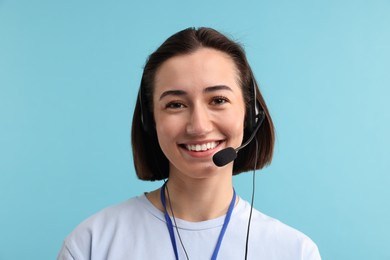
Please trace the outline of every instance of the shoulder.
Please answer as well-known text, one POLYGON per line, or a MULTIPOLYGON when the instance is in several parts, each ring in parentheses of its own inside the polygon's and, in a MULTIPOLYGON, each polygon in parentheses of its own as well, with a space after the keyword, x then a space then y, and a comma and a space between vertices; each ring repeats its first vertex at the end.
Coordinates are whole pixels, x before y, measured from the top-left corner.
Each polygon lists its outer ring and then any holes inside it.
POLYGON ((137 223, 140 218, 142 219, 144 215, 147 215, 147 207, 148 207, 145 196, 141 196, 132 198, 121 203, 104 209, 91 216, 79 224, 65 239, 58 259, 72 259, 71 257, 66 258, 64 255, 70 255, 75 258, 89 259, 92 248, 101 248, 98 250, 102 250, 112 243, 114 237, 120 238, 124 230, 130 231, 134 225, 133 223, 137 223))
POLYGON ((138 197, 134 197, 123 202, 119 204, 108 207, 103 209, 89 217, 79 224, 76 228, 71 234, 77 233, 79 231, 84 230, 92 232, 98 232, 105 228, 109 227, 110 223, 115 223, 120 222, 127 218, 128 215, 132 216, 135 211, 142 207, 142 200, 138 197))
MULTIPOLYGON (((286 224, 253 208, 250 232, 251 236, 250 236, 253 241, 262 245, 270 251, 279 251, 278 254, 283 254, 287 257, 289 255, 297 255, 298 259, 321 259, 319 253, 318 248, 311 238, 302 232, 286 224)), ((250 204, 243 200, 244 204, 240 215, 241 221, 247 223, 250 209, 250 204)), ((291 260, 296 258, 287 258, 291 260)))

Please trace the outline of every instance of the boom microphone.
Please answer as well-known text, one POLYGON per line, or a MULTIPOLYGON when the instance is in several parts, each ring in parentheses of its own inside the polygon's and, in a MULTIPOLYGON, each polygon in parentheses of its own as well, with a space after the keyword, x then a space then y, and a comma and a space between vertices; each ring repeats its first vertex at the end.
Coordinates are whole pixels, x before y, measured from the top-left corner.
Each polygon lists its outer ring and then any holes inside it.
POLYGON ((227 147, 227 148, 221 150, 214 154, 213 159, 214 164, 219 167, 225 166, 226 165, 236 159, 238 151, 247 146, 252 140, 259 129, 265 117, 265 115, 264 111, 260 111, 258 115, 258 119, 254 129, 251 135, 247 141, 242 145, 235 149, 231 147, 227 147))

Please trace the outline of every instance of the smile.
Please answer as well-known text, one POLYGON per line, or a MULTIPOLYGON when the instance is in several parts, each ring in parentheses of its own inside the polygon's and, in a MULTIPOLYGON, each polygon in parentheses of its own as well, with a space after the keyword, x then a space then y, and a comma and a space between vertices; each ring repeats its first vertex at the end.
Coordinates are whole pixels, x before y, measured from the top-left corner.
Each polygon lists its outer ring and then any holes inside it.
POLYGON ((209 143, 197 144, 189 144, 185 145, 185 148, 190 151, 202 152, 205 151, 212 149, 213 149, 220 143, 218 142, 207 142, 209 143))

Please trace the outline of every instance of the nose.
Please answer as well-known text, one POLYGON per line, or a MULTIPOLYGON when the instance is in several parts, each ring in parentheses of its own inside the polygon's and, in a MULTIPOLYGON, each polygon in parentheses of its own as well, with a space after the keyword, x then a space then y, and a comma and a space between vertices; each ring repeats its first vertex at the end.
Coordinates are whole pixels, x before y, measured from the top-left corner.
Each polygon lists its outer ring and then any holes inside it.
POLYGON ((204 106, 198 105, 200 106, 194 106, 190 113, 188 122, 186 126, 186 130, 187 134, 194 136, 203 136, 208 133, 211 132, 213 128, 213 124, 208 110, 204 106))

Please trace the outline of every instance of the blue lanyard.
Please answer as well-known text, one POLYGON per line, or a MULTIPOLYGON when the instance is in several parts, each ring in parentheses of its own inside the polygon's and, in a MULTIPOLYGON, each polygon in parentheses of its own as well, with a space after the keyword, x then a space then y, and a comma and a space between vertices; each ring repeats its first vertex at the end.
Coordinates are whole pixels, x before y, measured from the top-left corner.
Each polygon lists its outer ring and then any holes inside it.
MULTIPOLYGON (((165 193, 165 188, 166 184, 164 183, 161 189, 160 195, 161 197, 161 201, 163 205, 164 209, 164 213, 168 230, 169 232, 172 245, 175 255, 176 260, 178 260, 179 259, 175 236, 174 233, 173 225, 171 219, 168 214, 166 206, 165 193)), ((211 259, 216 260, 219 251, 223 238, 231 217, 236 199, 236 193, 234 189, 233 190, 233 197, 229 206, 227 213, 225 217, 224 223, 219 235, 218 240, 211 259)))

